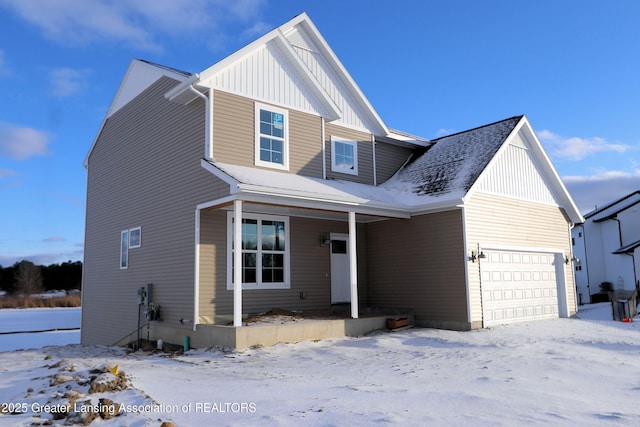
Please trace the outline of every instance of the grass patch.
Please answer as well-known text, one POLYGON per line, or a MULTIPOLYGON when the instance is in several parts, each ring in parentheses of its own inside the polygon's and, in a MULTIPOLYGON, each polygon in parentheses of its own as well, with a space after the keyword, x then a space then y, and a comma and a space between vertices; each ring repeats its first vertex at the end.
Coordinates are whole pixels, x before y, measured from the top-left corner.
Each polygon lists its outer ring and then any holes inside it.
POLYGON ((68 307, 81 307, 81 298, 80 293, 76 295, 70 295, 46 298, 31 296, 6 296, 0 298, 0 309, 11 308, 45 308, 68 307))

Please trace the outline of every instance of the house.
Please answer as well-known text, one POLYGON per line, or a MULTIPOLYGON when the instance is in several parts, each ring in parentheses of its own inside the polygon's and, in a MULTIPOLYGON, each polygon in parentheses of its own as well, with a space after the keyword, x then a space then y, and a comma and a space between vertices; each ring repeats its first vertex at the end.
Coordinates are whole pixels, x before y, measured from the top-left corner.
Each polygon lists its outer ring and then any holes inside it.
POLYGON ((574 247, 574 254, 580 261, 575 264, 575 277, 579 300, 580 304, 604 301, 609 301, 606 292, 607 286, 613 290, 635 291, 640 287, 638 272, 640 272, 640 191, 636 191, 584 215, 584 223, 577 225, 572 231, 572 236, 574 247), (601 286, 604 282, 610 284, 601 286))
POLYGON ((256 330, 242 325, 244 316, 277 308, 306 311, 345 305, 354 320, 368 307, 410 311, 417 325, 465 331, 515 321, 571 316, 577 310, 569 228, 583 220, 525 116, 518 116, 431 141, 392 129, 382 120, 306 14, 301 14, 202 72, 193 74, 133 59, 84 163, 88 172, 83 297, 82 340, 85 344, 124 344, 140 333, 140 301, 161 309, 142 323, 143 337, 175 342, 188 335, 200 345, 225 344, 239 346, 238 337, 221 339, 219 334, 256 330), (137 289, 148 297, 139 301, 137 289))

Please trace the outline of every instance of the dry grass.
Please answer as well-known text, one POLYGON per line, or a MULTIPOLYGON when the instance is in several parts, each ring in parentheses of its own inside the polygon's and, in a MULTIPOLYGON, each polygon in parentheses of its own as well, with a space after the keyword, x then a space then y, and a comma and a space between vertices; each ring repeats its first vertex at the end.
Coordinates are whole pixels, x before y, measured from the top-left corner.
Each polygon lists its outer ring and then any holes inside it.
POLYGON ((0 309, 9 308, 35 308, 74 307, 81 307, 81 298, 79 294, 76 295, 68 295, 64 296, 47 298, 24 296, 8 296, 0 298, 0 309))

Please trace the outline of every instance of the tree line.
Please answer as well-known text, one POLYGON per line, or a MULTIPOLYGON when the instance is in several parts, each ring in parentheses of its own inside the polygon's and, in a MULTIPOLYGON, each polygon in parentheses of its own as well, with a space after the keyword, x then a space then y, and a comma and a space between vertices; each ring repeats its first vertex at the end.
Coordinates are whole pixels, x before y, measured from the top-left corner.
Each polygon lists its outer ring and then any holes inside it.
POLYGON ((46 266, 36 265, 30 261, 20 261, 9 267, 4 267, 0 266, 0 289, 10 294, 22 294, 29 295, 54 290, 69 290, 81 288, 82 274, 82 261, 69 261, 58 264, 53 264, 46 266))

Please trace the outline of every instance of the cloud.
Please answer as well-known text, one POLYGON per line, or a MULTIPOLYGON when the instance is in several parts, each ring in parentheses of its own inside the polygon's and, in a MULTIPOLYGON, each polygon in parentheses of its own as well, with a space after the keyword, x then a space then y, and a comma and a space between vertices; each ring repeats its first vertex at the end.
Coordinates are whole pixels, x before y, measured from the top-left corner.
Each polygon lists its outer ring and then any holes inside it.
POLYGON ((17 175, 17 172, 13 170, 7 169, 0 169, 0 179, 3 178, 12 177, 17 175))
POLYGON ((456 132, 452 130, 444 128, 440 128, 436 133, 436 138, 438 138, 450 135, 456 132))
POLYGON ((0 48, 0 77, 9 76, 10 72, 7 65, 6 64, 4 51, 0 48))
POLYGON ((605 170, 590 176, 564 176, 563 180, 568 190, 582 213, 587 213, 595 209, 595 208, 616 200, 624 196, 640 189, 640 168, 629 172, 605 170))
POLYGON ((4 122, 0 122, 0 157, 5 157, 16 160, 23 160, 35 156, 48 154, 47 147, 50 141, 50 137, 47 133, 34 129, 20 126, 4 122))
POLYGON ((630 149, 631 146, 623 144, 609 142, 605 139, 600 137, 583 138, 579 137, 563 137, 545 129, 537 133, 542 143, 549 147, 551 154, 554 156, 574 161, 579 161, 590 155, 602 152, 610 151, 622 153, 630 149))
POLYGON ((51 86, 50 91, 54 96, 62 98, 71 96, 84 91, 88 86, 88 70, 76 70, 69 68, 57 68, 50 71, 50 80, 51 86))
POLYGON ((23 19, 41 29, 47 37, 59 43, 81 45, 106 41, 119 43, 123 42, 141 50, 159 52, 164 48, 157 37, 167 35, 178 37, 199 34, 205 31, 212 37, 222 22, 237 21, 243 22, 254 21, 265 3, 263 0, 242 0, 236 1, 214 0, 19 0, 4 0, 4 5, 12 10, 23 19))
POLYGON ((54 236, 43 239, 42 241, 46 243, 50 243, 65 242, 67 239, 63 237, 57 236, 54 236))

